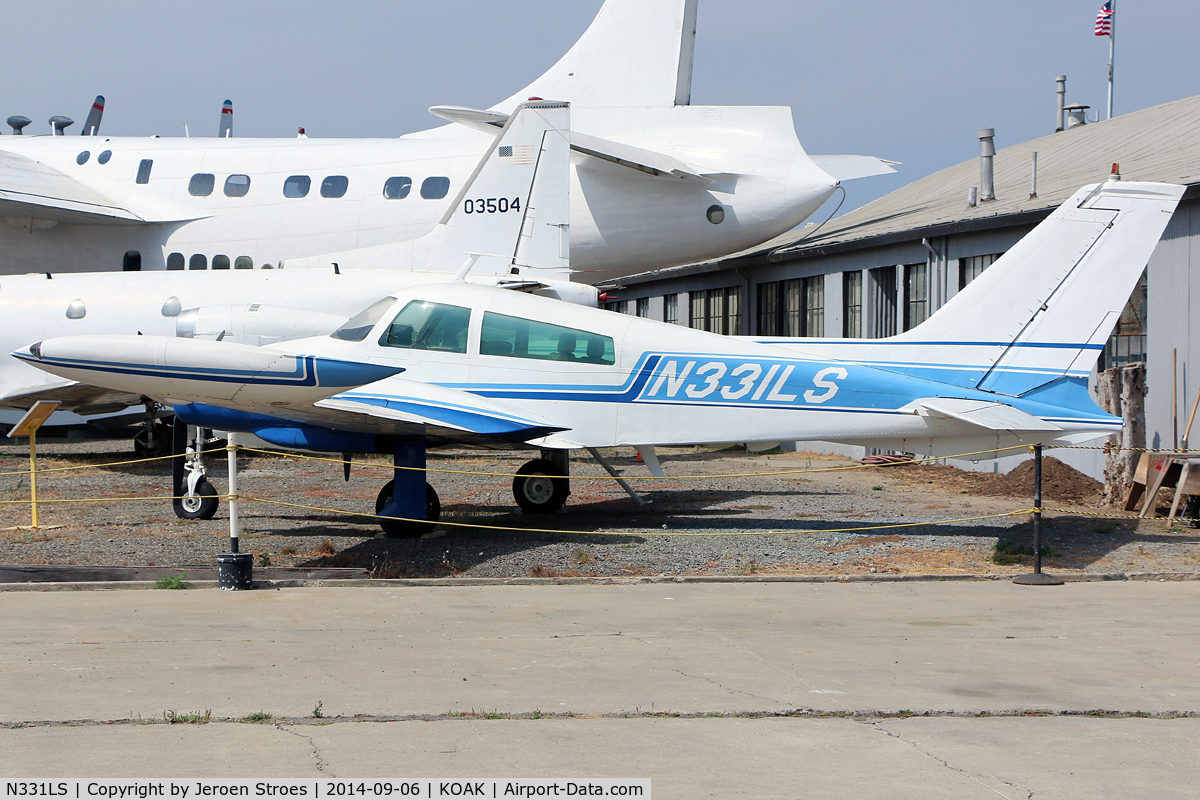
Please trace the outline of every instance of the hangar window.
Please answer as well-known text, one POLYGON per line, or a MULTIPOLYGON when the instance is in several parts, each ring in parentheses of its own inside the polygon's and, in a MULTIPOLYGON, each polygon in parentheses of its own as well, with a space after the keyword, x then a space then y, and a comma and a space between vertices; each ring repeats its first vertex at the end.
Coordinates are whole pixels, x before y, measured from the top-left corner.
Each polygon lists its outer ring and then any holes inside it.
POLYGON ((189 270, 206 270, 208 267, 206 255, 201 254, 194 254, 189 261, 189 270))
POLYGON ((311 184, 311 180, 309 176, 303 175, 294 175, 287 178, 284 184, 283 193, 286 198, 303 198, 308 194, 311 184))
POLYGON ((183 270, 185 265, 185 256, 181 253, 176 252, 168 255, 166 263, 168 270, 183 270))
POLYGON ((100 153, 97 159, 99 164, 107 164, 111 158, 112 154, 112 150, 105 150, 100 153))
POLYGON ((404 199, 409 195, 412 185, 412 180, 408 177, 397 176, 389 178, 384 184, 383 195, 386 199, 404 199))
POLYGON ((243 174, 235 174, 228 177, 225 182, 224 187, 224 194, 228 197, 242 197, 246 196, 250 187, 251 181, 250 176, 243 174))
POLYGON ((375 325, 396 302, 396 297, 388 296, 374 303, 366 309, 353 317, 331 334, 332 338, 345 341, 359 342, 365 340, 375 325))
POLYGON ((83 165, 89 160, 90 156, 90 151, 85 150, 79 153, 76 160, 78 165, 83 165))
POLYGON ((863 303, 862 296, 862 272, 856 270, 843 273, 843 336, 849 338, 863 338, 862 320, 863 303))
POLYGON ((791 337, 824 336, 824 275, 760 284, 758 288, 758 335, 791 337))
POLYGON ((423 199, 443 199, 448 193, 450 185, 450 181, 448 177, 429 177, 424 180, 421 187, 420 194, 423 199))
POLYGON ((917 326, 928 317, 928 264, 917 264, 905 266, 905 281, 904 330, 909 330, 917 326))
POLYGON ((215 176, 210 173, 197 173, 192 176, 190 180, 188 190, 190 195, 202 197, 208 196, 212 193, 215 183, 215 176))
POLYGON ((136 179, 136 184, 148 184, 153 164, 153 159, 141 159, 136 179))
POLYGON ((637 298, 635 304, 635 315, 639 317, 648 318, 649 316, 649 298, 637 298))
POLYGON ((668 294, 663 297, 664 303, 664 321, 670 324, 678 324, 678 294, 668 294))
POLYGON ((378 342, 385 347, 420 349, 457 353, 466 353, 466 343, 471 309, 455 306, 422 301, 412 301, 398 314, 378 342))
POLYGON ((963 289, 972 281, 981 275, 984 270, 998 259, 1001 254, 991 254, 987 255, 967 257, 959 260, 959 291, 963 289))
POLYGON ((690 293, 691 306, 690 327, 715 333, 736 335, 740 332, 741 322, 741 287, 729 287, 695 292, 690 293))
POLYGON ((320 191, 321 196, 325 198, 339 198, 345 196, 348 186, 348 178, 345 176, 335 176, 327 176, 322 183, 320 191))
POLYGON ((248 256, 240 256, 235 259, 234 266, 234 270, 248 270, 254 268, 254 263, 252 258, 248 256))
POLYGON ((212 262, 212 270, 226 270, 230 269, 230 258, 226 255, 214 255, 212 262))
POLYGON ((1106 344, 1098 366, 1101 371, 1146 360, 1148 293, 1147 273, 1143 271, 1142 275, 1120 316, 1113 332, 1106 344))
POLYGON ((141 256, 139 251, 131 250, 124 254, 122 267, 123 271, 141 271, 141 256))
POLYGON ((881 267, 868 270, 869 281, 866 290, 871 292, 871 298, 874 309, 870 321, 872 328, 869 334, 872 338, 881 338, 895 335, 897 318, 897 290, 896 267, 881 267))
POLYGON ((615 341, 610 337, 553 324, 485 312, 481 331, 480 354, 542 360, 568 361, 612 366, 615 362, 615 341))

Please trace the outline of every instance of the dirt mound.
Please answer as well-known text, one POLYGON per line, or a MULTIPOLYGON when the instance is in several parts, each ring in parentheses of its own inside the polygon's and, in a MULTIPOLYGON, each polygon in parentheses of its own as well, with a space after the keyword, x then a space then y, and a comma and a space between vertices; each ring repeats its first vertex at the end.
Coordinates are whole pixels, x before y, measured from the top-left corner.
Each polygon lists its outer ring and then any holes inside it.
MULTIPOLYGON (((880 471, 886 474, 902 474, 911 480, 966 494, 1028 498, 1032 503, 1034 466, 1032 460, 1026 460, 1006 475, 965 471, 951 466, 932 464, 900 464, 883 467, 880 471)), ((1043 499, 1070 504, 1091 504, 1102 489, 1102 484, 1053 457, 1045 456, 1043 460, 1043 499)))

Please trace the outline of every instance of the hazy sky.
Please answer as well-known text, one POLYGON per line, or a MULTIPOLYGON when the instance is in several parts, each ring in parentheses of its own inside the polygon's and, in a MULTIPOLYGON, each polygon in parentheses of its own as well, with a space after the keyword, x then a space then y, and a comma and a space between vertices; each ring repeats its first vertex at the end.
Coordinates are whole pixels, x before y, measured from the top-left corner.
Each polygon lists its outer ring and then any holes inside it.
MULTIPOLYGON (((602 0, 436 0, 327 0, 170 2, 47 0, 7 5, 0 118, 22 113, 35 121, 29 131, 44 132, 51 114, 70 115, 77 135, 95 94, 107 96, 103 134, 181 136, 186 122, 193 134, 215 135, 221 101, 233 99, 237 136, 291 136, 302 124, 311 136, 391 136, 440 125, 425 109, 438 103, 485 107, 506 98, 554 63, 590 23, 602 0)), ((1085 102, 1104 115, 1108 39, 1093 36, 1093 22, 1102 0, 910 0, 906 3, 877 0, 700 0, 693 95, 694 104, 791 105, 801 142, 813 154, 862 153, 905 162, 898 175, 853 182, 844 212, 922 176, 978 155, 977 128, 995 127, 998 148, 1053 132, 1056 74, 1068 75, 1068 102, 1085 102)), ((1200 93, 1195 42, 1200 25, 1198 0, 1122 0, 1118 5, 1117 114, 1200 93)))

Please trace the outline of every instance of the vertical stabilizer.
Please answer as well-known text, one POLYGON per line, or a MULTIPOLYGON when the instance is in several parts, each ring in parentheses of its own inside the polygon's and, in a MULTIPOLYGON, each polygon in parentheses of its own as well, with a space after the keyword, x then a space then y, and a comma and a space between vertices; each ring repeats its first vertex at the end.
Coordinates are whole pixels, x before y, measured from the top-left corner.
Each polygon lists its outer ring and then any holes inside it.
POLYGON ((233 110, 232 101, 228 99, 222 105, 219 128, 218 138, 231 138, 233 127, 233 110))
POLYGON ((548 71, 532 83, 492 108, 508 114, 520 103, 531 97, 562 98, 578 108, 635 107, 667 107, 690 104, 692 73, 698 0, 607 0, 590 26, 572 48, 548 71))
POLYGON ((81 135, 86 136, 91 136, 98 135, 100 125, 104 111, 105 99, 102 95, 98 95, 95 99, 81 131, 81 135))

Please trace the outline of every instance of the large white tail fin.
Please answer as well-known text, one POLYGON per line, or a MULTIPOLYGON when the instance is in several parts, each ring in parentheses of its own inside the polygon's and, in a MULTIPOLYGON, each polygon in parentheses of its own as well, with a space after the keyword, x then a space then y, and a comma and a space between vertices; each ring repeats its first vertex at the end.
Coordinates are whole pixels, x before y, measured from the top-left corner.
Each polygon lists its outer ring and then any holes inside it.
POLYGON ((529 97, 562 98, 578 108, 658 107, 690 104, 697 7, 698 0, 607 0, 590 26, 572 48, 548 71, 526 87, 492 108, 506 114, 529 97))
POLYGON ((568 279, 570 206, 570 107, 566 102, 539 102, 522 103, 510 116, 432 233, 418 239, 286 261, 286 267, 327 267, 334 261, 344 268, 369 268, 456 273, 468 257, 479 256, 471 274, 507 275, 515 266, 556 272, 554 278, 568 279))
POLYGON ((922 324, 902 334, 879 340, 790 340, 786 345, 803 352, 878 366, 955 385, 1018 396, 1065 377, 1085 378, 1092 368, 1185 190, 1184 186, 1113 181, 1084 187, 922 324))

